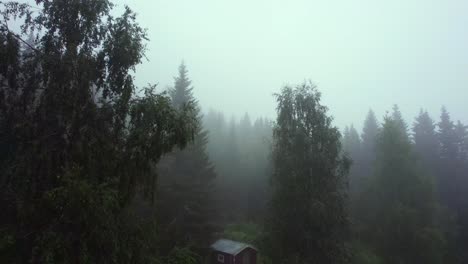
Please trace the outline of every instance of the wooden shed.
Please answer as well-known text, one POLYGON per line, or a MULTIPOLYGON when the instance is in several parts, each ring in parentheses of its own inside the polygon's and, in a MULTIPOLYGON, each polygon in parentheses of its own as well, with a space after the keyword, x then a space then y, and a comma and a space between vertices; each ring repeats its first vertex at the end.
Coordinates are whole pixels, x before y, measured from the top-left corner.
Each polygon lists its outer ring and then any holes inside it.
POLYGON ((212 252, 210 258, 210 264, 257 264, 257 249, 251 245, 245 243, 224 239, 220 239, 211 245, 212 252))

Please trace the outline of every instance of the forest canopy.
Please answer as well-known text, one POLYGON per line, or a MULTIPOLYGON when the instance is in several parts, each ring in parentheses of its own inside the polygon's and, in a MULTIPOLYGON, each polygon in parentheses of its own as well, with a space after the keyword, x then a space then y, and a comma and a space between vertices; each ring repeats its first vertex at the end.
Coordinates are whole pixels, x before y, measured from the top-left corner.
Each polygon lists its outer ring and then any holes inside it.
POLYGON ((349 125, 340 130, 322 96, 322 87, 311 81, 275 88, 276 118, 245 112, 240 116, 229 116, 224 109, 209 109, 198 100, 197 91, 202 90, 188 63, 182 61, 174 73, 173 83, 167 89, 153 83, 139 88, 137 66, 144 63, 149 40, 147 30, 139 24, 137 14, 128 7, 119 10, 108 0, 37 0, 32 3, 0 1, 0 194, 0 263, 165 263, 178 264, 213 263, 211 245, 216 239, 226 238, 251 244, 258 250, 257 263, 269 264, 300 263, 345 264, 467 263, 468 256, 468 126, 452 118, 449 105, 441 107, 440 116, 435 119, 423 107, 411 123, 396 104, 382 117, 370 109, 362 120, 349 120, 349 125))

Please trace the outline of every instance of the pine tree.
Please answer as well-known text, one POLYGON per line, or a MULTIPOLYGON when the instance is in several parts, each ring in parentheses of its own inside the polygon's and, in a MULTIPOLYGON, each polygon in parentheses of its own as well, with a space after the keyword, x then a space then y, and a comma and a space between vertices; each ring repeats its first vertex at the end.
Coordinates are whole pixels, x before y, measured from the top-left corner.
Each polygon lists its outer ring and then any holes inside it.
POLYGON ((456 166, 453 171, 454 175, 452 185, 450 189, 454 204, 451 208, 455 208, 455 212, 457 217, 459 228, 458 238, 456 242, 460 257, 461 264, 468 261, 468 252, 465 250, 468 245, 468 201, 465 196, 468 191, 468 162, 467 158, 468 134, 467 127, 458 120, 454 128, 455 145, 457 149, 457 155, 456 166))
POLYGON ((408 133, 408 127, 399 109, 398 105, 395 104, 392 109, 392 113, 391 117, 405 135, 408 133))
POLYGON ((417 164, 409 138, 402 128, 401 120, 397 114, 385 118, 382 130, 378 138, 376 168, 376 174, 369 190, 363 200, 367 202, 367 210, 364 216, 365 238, 369 246, 375 250, 385 263, 443 263, 446 242, 443 234, 437 225, 436 213, 437 207, 432 183, 429 176, 425 175, 417 164))
POLYGON ((348 228, 348 218, 346 213, 345 190, 345 181, 349 162, 341 157, 340 133, 336 127, 332 126, 332 118, 327 115, 327 108, 320 104, 320 94, 312 83, 305 83, 294 88, 284 87, 276 97, 278 102, 277 111, 278 115, 273 135, 273 154, 272 199, 270 205, 270 212, 266 226, 267 234, 266 242, 274 263, 348 263, 348 258, 345 244, 348 228))
POLYGON ((178 108, 182 107, 185 104, 195 101, 193 94, 193 88, 191 85, 191 81, 188 77, 188 71, 184 62, 183 61, 180 65, 178 70, 179 74, 177 77, 174 77, 174 87, 168 91, 171 97, 173 105, 178 108))
MULTIPOLYGON (((223 154, 225 150, 225 139, 227 131, 227 125, 223 113, 211 109, 204 117, 204 126, 209 133, 209 141, 207 146, 207 150, 209 154, 210 159, 218 170, 222 167, 223 154)), ((217 172, 218 176, 221 176, 221 173, 217 172)), ((217 177, 218 181, 221 177, 217 177)))
POLYGON ((252 167, 251 178, 249 182, 248 217, 250 221, 258 221, 264 219, 265 215, 269 192, 268 185, 269 187, 269 178, 271 174, 271 163, 269 158, 269 154, 271 151, 271 144, 272 128, 270 127, 270 123, 267 119, 259 118, 254 122, 253 129, 253 139, 249 150, 252 154, 251 167, 252 167))
POLYGON ((351 159, 352 163, 349 174, 349 179, 350 193, 352 197, 354 194, 358 193, 363 184, 361 170, 362 172, 362 159, 361 154, 362 156, 361 145, 361 140, 357 131, 352 124, 347 128, 347 132, 345 129, 343 144, 343 149, 350 159, 351 159))
POLYGON ((361 135, 362 140, 363 142, 363 146, 371 152, 374 151, 376 140, 379 130, 378 122, 376 117, 375 114, 371 108, 368 113, 363 126, 363 131, 361 135))
POLYGON ((468 162, 468 132, 467 128, 464 124, 459 121, 457 121, 457 123, 454 128, 455 132, 456 142, 457 146, 458 158, 461 163, 465 163, 468 162))
POLYGON ((377 119, 373 111, 369 110, 365 121, 363 127, 363 131, 361 135, 362 140, 361 155, 361 169, 359 173, 363 179, 368 179, 373 173, 373 165, 375 158, 375 148, 378 132, 379 134, 379 127, 377 119))
POLYGON ((352 157, 356 157, 359 155, 361 146, 361 140, 357 131, 354 127, 352 123, 350 126, 345 128, 343 140, 343 150, 347 153, 352 157))
POLYGON ((432 120, 427 111, 421 110, 413 125, 413 138, 415 151, 421 159, 423 166, 427 168, 427 172, 434 174, 436 173, 437 165, 438 161, 439 145, 436 130, 435 131, 436 126, 434 121, 432 120))
MULTIPOLYGON (((215 210, 212 198, 213 186, 216 175, 207 153, 208 132, 201 127, 202 118, 198 105, 194 113, 199 125, 195 133, 194 143, 189 144, 184 150, 177 150, 170 154, 164 161, 167 165, 162 173, 161 180, 164 185, 161 190, 161 214, 168 238, 166 245, 169 249, 174 246, 193 246, 202 247, 208 244, 214 231, 215 210)), ((181 108, 190 103, 197 104, 193 96, 191 82, 188 77, 188 72, 184 63, 179 66, 179 75, 175 78, 174 87, 169 91, 174 107, 181 108)))
POLYGON ((458 195, 456 191, 458 188, 457 174, 456 169, 459 163, 459 155, 458 142, 454 124, 450 117, 450 115, 444 106, 441 111, 440 121, 438 125, 439 128, 438 135, 440 147, 439 157, 440 159, 438 175, 438 183, 441 201, 447 206, 455 211, 456 211, 457 205, 458 195))

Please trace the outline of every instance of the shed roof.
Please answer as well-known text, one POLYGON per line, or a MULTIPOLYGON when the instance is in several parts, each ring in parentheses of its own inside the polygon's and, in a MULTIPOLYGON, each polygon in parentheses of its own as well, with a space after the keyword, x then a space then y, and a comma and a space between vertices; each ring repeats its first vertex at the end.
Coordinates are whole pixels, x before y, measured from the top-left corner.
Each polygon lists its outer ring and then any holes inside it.
POLYGON ((215 250, 233 255, 235 255, 247 248, 251 248, 255 250, 257 249, 251 245, 244 243, 230 240, 226 239, 219 239, 211 245, 211 248, 215 250))

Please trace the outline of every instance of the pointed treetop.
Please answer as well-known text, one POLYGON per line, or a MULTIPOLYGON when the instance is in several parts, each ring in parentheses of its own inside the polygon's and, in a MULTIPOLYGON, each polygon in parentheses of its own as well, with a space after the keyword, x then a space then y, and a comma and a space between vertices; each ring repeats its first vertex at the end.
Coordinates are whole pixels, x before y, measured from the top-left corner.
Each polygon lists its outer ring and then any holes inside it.
POLYGON ((435 128, 435 123, 426 110, 421 109, 419 115, 416 117, 412 127, 414 145, 416 152, 422 157, 422 161, 428 165, 426 166, 433 166, 434 160, 439 150, 438 140, 435 128))
POLYGON ((347 124, 344 129, 344 130, 343 134, 344 138, 349 137, 349 127, 347 124))
POLYGON ((181 108, 185 104, 191 101, 194 101, 193 93, 192 92, 193 88, 191 85, 191 81, 188 77, 188 71, 183 60, 179 67, 179 73, 177 77, 174 77, 174 86, 169 92, 171 96, 174 106, 181 108))
POLYGON ((404 120, 400 110, 399 109, 398 105, 395 104, 392 109, 391 119, 399 126, 402 132, 404 132, 404 134, 407 134, 407 130, 408 130, 406 122, 404 120))
POLYGON ((466 126, 458 120, 456 125, 455 128, 455 132, 458 149, 458 157, 461 161, 465 162, 468 161, 468 127, 466 126))
POLYGON ((251 126, 251 120, 249 114, 246 112, 240 121, 240 125, 244 128, 250 128, 251 126))
POLYGON ((420 111, 419 115, 415 118, 415 122, 413 124, 413 132, 415 135, 419 133, 424 134, 429 134, 427 133, 434 134, 435 132, 435 124, 433 120, 429 115, 427 111, 427 110, 420 109, 420 111))
POLYGON ((453 129, 454 125, 452 121, 451 120, 450 115, 445 106, 444 105, 441 109, 440 121, 438 125, 440 130, 448 130, 453 129))
POLYGON ((440 142, 441 150, 441 157, 448 160, 456 160, 458 154, 457 145, 457 140, 455 130, 455 126, 453 122, 450 117, 449 113, 445 107, 442 107, 441 111, 440 120, 438 124, 439 129, 438 134, 440 142))
POLYGON ((356 155, 358 152, 360 148, 361 141, 358 133, 353 124, 349 125, 351 126, 346 126, 344 133, 343 148, 343 150, 352 156, 356 155))
POLYGON ((362 134, 361 136, 363 145, 364 145, 371 149, 374 147, 376 138, 379 131, 379 127, 377 119, 372 109, 370 109, 364 122, 362 134))

